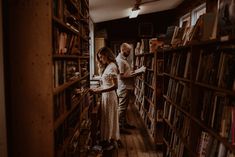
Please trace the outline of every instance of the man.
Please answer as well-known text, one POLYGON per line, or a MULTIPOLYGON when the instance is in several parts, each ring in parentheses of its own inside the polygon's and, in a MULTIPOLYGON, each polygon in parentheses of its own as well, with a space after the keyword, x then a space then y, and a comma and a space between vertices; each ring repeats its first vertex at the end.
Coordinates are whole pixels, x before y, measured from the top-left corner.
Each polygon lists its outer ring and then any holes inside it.
POLYGON ((135 127, 134 125, 128 124, 126 114, 128 106, 131 96, 131 92, 133 91, 134 85, 134 77, 138 75, 133 75, 133 72, 129 63, 128 64, 127 58, 130 54, 132 47, 127 43, 123 43, 122 45, 121 43, 120 49, 121 51, 116 58, 116 59, 119 69, 118 86, 117 93, 119 100, 119 119, 120 129, 120 133, 125 133, 129 134, 130 133, 126 130, 124 129, 134 129, 135 127))

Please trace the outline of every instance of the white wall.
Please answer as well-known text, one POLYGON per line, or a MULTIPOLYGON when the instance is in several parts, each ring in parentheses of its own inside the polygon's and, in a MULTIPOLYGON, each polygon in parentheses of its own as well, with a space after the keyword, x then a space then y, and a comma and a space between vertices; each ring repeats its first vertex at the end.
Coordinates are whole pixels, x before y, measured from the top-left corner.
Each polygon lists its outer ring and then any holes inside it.
POLYGON ((6 123, 5 106, 5 102, 4 85, 4 75, 3 58, 3 41, 2 20, 2 0, 0 3, 0 157, 7 157, 7 149, 6 132, 6 123))
POLYGON ((89 46, 90 50, 90 78, 91 80, 95 72, 93 71, 95 71, 95 67, 94 63, 95 59, 94 56, 95 58, 94 53, 95 55, 94 46, 94 24, 92 20, 93 19, 89 19, 89 24, 90 34, 90 38, 89 43, 90 41, 90 48, 89 46))

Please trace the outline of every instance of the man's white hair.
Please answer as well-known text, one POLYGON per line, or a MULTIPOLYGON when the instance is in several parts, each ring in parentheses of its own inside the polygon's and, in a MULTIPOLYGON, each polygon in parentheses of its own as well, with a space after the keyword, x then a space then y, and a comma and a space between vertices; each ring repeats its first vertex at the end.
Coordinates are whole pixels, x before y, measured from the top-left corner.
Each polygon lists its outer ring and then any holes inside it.
POLYGON ((121 51, 126 48, 127 49, 131 50, 132 48, 130 44, 126 43, 122 43, 120 47, 121 49, 121 51))

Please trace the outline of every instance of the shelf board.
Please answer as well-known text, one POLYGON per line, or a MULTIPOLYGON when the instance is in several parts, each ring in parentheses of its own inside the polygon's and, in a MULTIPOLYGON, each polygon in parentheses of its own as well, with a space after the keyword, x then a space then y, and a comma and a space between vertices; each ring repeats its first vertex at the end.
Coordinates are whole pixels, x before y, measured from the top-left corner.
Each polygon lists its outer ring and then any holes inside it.
POLYGON ((146 85, 153 90, 155 90, 155 88, 153 86, 146 82, 144 82, 145 84, 146 85))
MULTIPOLYGON (((151 142, 155 143, 154 142, 154 138, 151 133, 150 130, 150 128, 149 130, 145 122, 144 121, 142 115, 141 117, 139 110, 138 112, 141 118, 141 120, 144 125, 151 140, 151 142)), ((146 110, 145 111, 147 114, 146 110)), ((154 125, 153 123, 152 125, 154 125)), ((147 115, 148 117, 148 114, 147 115)))
POLYGON ((80 78, 78 78, 72 81, 67 82, 60 86, 53 89, 53 94, 55 95, 61 92, 69 87, 74 84, 84 79, 89 76, 89 72, 88 74, 80 78))
POLYGON ((163 136, 163 141, 168 148, 171 153, 174 154, 171 156, 175 157, 176 156, 174 152, 175 152, 175 150, 171 148, 170 144, 169 144, 165 138, 163 136))
POLYGON ((213 39, 213 40, 199 41, 193 41, 188 45, 191 46, 207 46, 207 45, 219 43, 221 41, 218 39, 213 39))
POLYGON ((136 78, 143 82, 145 80, 141 77, 143 77, 143 74, 140 75, 136 77, 136 78))
POLYGON ((183 46, 173 47, 165 48, 161 48, 156 51, 161 52, 166 52, 181 51, 185 49, 186 51, 186 49, 190 49, 191 47, 202 46, 207 46, 211 44, 217 44, 222 43, 229 42, 233 40, 235 40, 235 36, 228 35, 226 36, 220 37, 216 39, 207 40, 203 41, 190 41, 192 42, 188 44, 183 46))
POLYGON ((80 57, 78 55, 74 55, 64 54, 53 54, 53 59, 77 59, 80 57))
POLYGON ((157 75, 156 73, 157 77, 163 77, 164 75, 164 73, 157 73, 157 75))
POLYGON ((139 91, 143 91, 137 86, 134 87, 139 91))
POLYGON ((139 53, 141 54, 135 54, 135 57, 144 57, 145 54, 143 53, 139 53))
POLYGON ((87 55, 85 56, 79 56, 79 59, 89 59, 91 57, 87 55))
POLYGON ((225 93, 232 96, 235 96, 235 91, 229 90, 215 86, 204 83, 198 82, 193 83, 198 86, 204 87, 210 89, 225 93))
POLYGON ((78 12, 80 10, 77 5, 76 3, 75 3, 71 0, 68 1, 73 5, 74 9, 75 7, 78 12))
POLYGON ((87 42, 89 42, 90 37, 86 36, 80 35, 81 39, 87 42))
POLYGON ((151 122, 154 124, 156 123, 155 118, 153 118, 149 112, 146 112, 146 114, 151 122))
POLYGON ((146 70, 153 72, 154 72, 154 70, 149 68, 146 68, 146 70))
MULTIPOLYGON (((84 23, 84 24, 89 25, 89 21, 88 20, 89 18, 88 17, 86 18, 82 15, 83 18, 78 20, 84 23)), ((81 14, 81 13, 80 12, 80 14, 81 14)))
POLYGON ((148 53, 144 53, 144 55, 154 55, 156 53, 154 52, 150 52, 148 53))
POLYGON ((171 48, 163 48, 158 50, 159 52, 163 52, 166 53, 179 51, 186 50, 184 51, 189 50, 190 50, 191 46, 190 48, 190 45, 184 45, 186 46, 182 46, 171 48))
POLYGON ((85 6, 88 10, 89 8, 89 6, 88 1, 84 0, 85 6))
POLYGON ((170 146, 167 140, 163 137, 163 141, 168 148, 169 148, 171 152, 173 151, 170 146))
POLYGON ((189 46, 207 46, 211 44, 216 44, 228 42, 235 39, 235 38, 234 36, 226 35, 227 36, 218 37, 220 38, 210 40, 202 41, 196 41, 192 42, 189 46))
MULTIPOLYGON (((78 128, 79 125, 74 128, 76 129, 73 129, 72 133, 65 139, 62 146, 61 145, 61 149, 60 147, 57 151, 56 149, 57 155, 58 157, 62 157, 64 152, 67 148, 68 145, 70 141, 73 137, 74 134, 78 128)), ((79 137, 80 135, 80 130, 79 132, 79 137)))
POLYGON ((144 98, 148 101, 150 105, 154 107, 154 103, 150 100, 149 101, 149 97, 148 99, 145 95, 144 98))
POLYGON ((165 73, 162 74, 166 76, 167 76, 173 79, 174 79, 185 82, 192 83, 192 81, 186 78, 175 76, 171 74, 165 73))
POLYGON ((75 30, 71 28, 71 27, 67 25, 60 19, 54 16, 53 17, 53 21, 55 22, 65 29, 66 29, 71 32, 75 34, 80 36, 80 34, 78 30, 75 30))

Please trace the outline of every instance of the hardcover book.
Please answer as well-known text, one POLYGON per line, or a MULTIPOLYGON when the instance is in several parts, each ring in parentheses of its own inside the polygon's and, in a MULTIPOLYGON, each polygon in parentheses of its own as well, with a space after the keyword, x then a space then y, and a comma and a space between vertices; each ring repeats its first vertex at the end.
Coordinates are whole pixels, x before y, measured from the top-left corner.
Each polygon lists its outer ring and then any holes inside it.
POLYGON ((218 8, 219 18, 218 22, 219 28, 219 35, 221 36, 230 35, 234 35, 235 33, 235 0, 218 0, 218 8))

